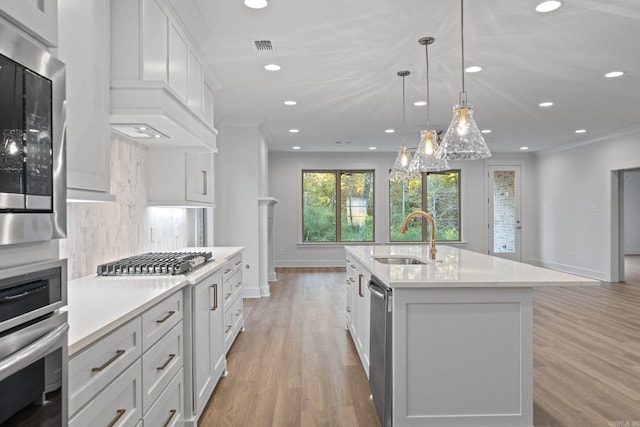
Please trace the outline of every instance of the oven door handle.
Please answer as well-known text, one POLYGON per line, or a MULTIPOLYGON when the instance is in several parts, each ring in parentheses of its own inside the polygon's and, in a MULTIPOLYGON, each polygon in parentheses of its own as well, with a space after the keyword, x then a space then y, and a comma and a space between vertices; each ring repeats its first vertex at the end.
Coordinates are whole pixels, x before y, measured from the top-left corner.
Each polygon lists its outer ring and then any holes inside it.
POLYGON ((0 299, 0 304, 5 303, 13 302, 17 300, 21 299, 33 294, 41 291, 47 288, 49 286, 45 285, 43 285, 36 288, 26 291, 23 292, 19 294, 8 296, 6 296, 0 299))
POLYGON ((32 363, 48 354, 51 350, 61 346, 65 346, 66 342, 60 344, 60 340, 67 332, 69 328, 68 323, 64 323, 53 330, 41 338, 18 351, 12 354, 0 361, 0 381, 21 370, 28 366, 32 363))

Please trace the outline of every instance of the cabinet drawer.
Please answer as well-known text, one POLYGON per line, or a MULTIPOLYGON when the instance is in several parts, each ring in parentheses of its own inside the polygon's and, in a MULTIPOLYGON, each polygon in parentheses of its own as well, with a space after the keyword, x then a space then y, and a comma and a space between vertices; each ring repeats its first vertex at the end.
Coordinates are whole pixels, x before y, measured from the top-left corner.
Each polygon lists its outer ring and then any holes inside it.
POLYGON ((224 320, 224 331, 225 353, 228 351, 236 336, 238 331, 242 328, 243 322, 243 298, 237 298, 231 307, 225 311, 224 320))
POLYGON ((182 425, 184 415, 184 389, 183 372, 181 369, 175 376, 169 385, 160 396, 147 413, 144 418, 144 422, 145 426, 164 426, 169 427, 182 425))
POLYGON ((141 323, 140 318, 136 318, 105 337, 85 350, 74 356, 69 362, 69 413, 74 414, 122 372, 141 355, 141 323))
POLYGON ((121 427, 136 426, 142 417, 141 402, 141 365, 139 359, 100 393, 92 399, 90 403, 75 415, 69 422, 70 427, 104 426, 111 425, 121 427))
POLYGON ((180 291, 169 297, 142 314, 142 336, 143 352, 147 351, 148 349, 175 325, 182 320, 183 312, 183 307, 182 292, 180 291))
POLYGON ((225 282, 228 278, 241 271, 242 265, 242 255, 241 253, 234 256, 228 260, 224 267, 223 274, 223 279, 225 282))
POLYGON ((223 280, 223 305, 226 311, 230 307, 241 290, 242 284, 242 276, 240 271, 236 271, 232 276, 230 276, 223 280))
POLYGON ((170 382, 175 375, 183 366, 183 343, 182 322, 179 322, 171 331, 154 345, 150 350, 143 354, 142 359, 142 376, 143 412, 146 413, 170 382))

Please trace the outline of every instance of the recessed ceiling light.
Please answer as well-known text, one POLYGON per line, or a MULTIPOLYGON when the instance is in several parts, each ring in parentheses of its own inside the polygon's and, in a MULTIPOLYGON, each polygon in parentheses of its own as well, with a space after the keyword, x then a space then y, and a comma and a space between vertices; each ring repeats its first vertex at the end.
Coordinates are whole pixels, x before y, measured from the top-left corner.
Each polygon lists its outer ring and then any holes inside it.
POLYGON ((548 101, 546 102, 542 102, 538 105, 541 107, 550 107, 554 105, 554 103, 552 102, 548 102, 548 101))
POLYGON ((299 146, 293 146, 292 149, 295 150, 299 150, 302 148, 299 146))
POLYGON ((524 147, 520 147, 520 150, 527 150, 530 148, 526 146, 522 146, 524 147))
POLYGON ((292 133, 297 133, 300 131, 297 129, 289 129, 289 132, 292 133))
POLYGON ((396 131, 393 129, 385 129, 385 133, 393 133, 396 131))
POLYGON ((482 67, 478 66, 470 66, 466 68, 465 67, 465 71, 469 73, 474 73, 478 72, 482 70, 482 67))
POLYGON ((584 133, 586 133, 586 130, 584 129, 579 129, 575 130, 575 133, 579 134, 584 133))
POLYGON ((264 69, 270 71, 276 71, 281 70, 281 67, 279 65, 275 64, 269 64, 264 66, 264 69))
POLYGON ((244 3, 247 7, 255 9, 261 9, 267 6, 268 2, 265 0, 244 0, 244 3))
POLYGON ((284 104, 288 106, 292 106, 297 104, 297 102, 292 100, 286 100, 288 101, 284 101, 284 104))
POLYGON ((374 146, 372 146, 368 148, 370 149, 368 150, 375 150, 378 148, 374 146))
POLYGON ((424 101, 416 101, 418 102, 414 102, 414 106, 424 106, 428 104, 424 101))
POLYGON ((536 11, 542 13, 550 12, 555 10, 559 8, 563 4, 559 1, 555 0, 551 0, 549 1, 545 1, 541 3, 536 6, 536 11))
POLYGON ((488 134, 492 132, 492 130, 490 129, 485 129, 481 130, 481 133, 486 134, 488 134))
POLYGON ((606 73, 604 76, 607 78, 614 78, 619 77, 624 75, 626 73, 623 71, 613 71, 606 73))
POLYGON ((138 130, 142 131, 146 131, 147 129, 148 128, 144 126, 140 126, 139 125, 138 130))

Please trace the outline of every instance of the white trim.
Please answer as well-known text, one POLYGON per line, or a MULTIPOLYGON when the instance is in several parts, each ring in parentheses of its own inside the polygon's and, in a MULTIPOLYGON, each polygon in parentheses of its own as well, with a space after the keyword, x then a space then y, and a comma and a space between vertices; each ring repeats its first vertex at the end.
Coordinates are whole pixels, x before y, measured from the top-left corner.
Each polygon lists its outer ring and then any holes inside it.
POLYGON ((530 263, 534 265, 554 270, 578 275, 598 280, 605 281, 611 281, 607 272, 580 268, 571 265, 563 264, 534 258, 529 260, 530 263))

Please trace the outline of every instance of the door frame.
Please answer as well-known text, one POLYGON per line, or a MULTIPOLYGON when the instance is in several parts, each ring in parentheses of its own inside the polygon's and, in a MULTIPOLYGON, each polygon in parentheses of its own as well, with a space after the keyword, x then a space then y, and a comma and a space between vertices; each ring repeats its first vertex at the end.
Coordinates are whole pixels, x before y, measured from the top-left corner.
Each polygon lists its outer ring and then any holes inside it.
POLYGON ((524 257, 525 239, 524 224, 526 224, 526 209, 524 209, 525 202, 525 185, 524 181, 525 169, 524 161, 515 159, 511 160, 506 159, 504 160, 489 160, 485 162, 485 169, 486 183, 485 188, 487 204, 486 207, 487 229, 487 252, 489 255, 501 257, 521 262, 524 257), (492 228, 493 217, 492 190, 491 185, 493 181, 490 171, 504 167, 506 171, 509 168, 516 169, 516 189, 518 196, 518 203, 517 210, 519 211, 520 231, 516 249, 516 256, 512 257, 506 257, 493 253, 493 226, 492 228))

